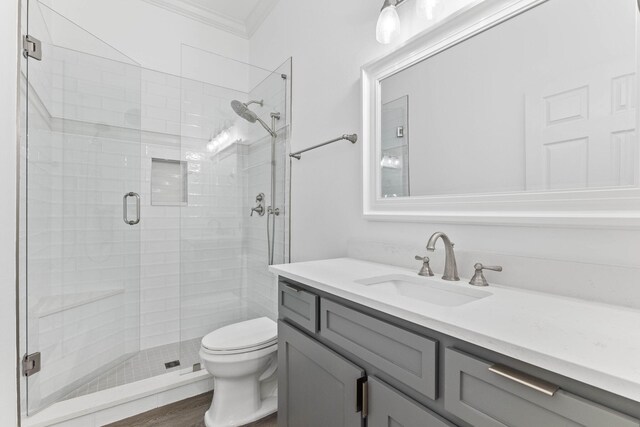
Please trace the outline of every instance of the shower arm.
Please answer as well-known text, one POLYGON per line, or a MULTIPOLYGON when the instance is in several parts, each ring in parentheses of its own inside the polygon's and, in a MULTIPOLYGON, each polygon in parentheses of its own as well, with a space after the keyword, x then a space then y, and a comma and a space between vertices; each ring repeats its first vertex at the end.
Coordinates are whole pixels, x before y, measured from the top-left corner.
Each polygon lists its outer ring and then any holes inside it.
POLYGON ((338 141, 345 140, 349 141, 354 145, 358 139, 357 134, 344 134, 342 136, 316 145, 299 151, 294 153, 290 153, 289 155, 291 158, 295 158, 299 160, 301 159, 301 154, 305 153, 305 152, 313 150, 338 141))

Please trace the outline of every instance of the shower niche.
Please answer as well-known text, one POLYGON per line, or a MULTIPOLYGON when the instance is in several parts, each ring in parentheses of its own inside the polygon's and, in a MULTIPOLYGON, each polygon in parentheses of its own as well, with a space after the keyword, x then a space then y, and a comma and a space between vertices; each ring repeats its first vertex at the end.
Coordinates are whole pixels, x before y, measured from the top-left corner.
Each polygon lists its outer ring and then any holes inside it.
POLYGON ((188 165, 185 161, 151 158, 151 177, 150 181, 151 191, 151 204, 155 206, 180 206, 187 205, 188 186, 187 183, 187 171, 188 165))

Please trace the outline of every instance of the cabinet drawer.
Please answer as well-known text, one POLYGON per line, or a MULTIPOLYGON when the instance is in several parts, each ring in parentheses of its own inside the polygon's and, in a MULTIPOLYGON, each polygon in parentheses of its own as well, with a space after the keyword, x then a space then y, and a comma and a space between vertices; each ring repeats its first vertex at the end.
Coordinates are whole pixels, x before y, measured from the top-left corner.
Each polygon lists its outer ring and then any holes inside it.
POLYGON ((369 409, 367 421, 368 427, 387 427, 391 426, 398 427, 455 427, 455 426, 428 409, 374 377, 369 377, 368 381, 369 409))
POLYGON ((374 318, 328 300, 322 298, 320 316, 320 335, 374 366, 380 371, 431 399, 437 399, 437 341, 418 335, 374 318))
POLYGON ((517 371, 510 372, 504 367, 499 367, 503 375, 491 371, 492 363, 448 347, 445 352, 445 409, 476 427, 502 427, 506 426, 521 427, 557 426, 614 427, 640 427, 639 421, 596 403, 574 395, 561 389, 556 390, 547 383, 542 382, 517 371), (508 374, 511 378, 503 377, 508 374), (522 381, 529 385, 517 382, 522 381))
POLYGON ((296 324, 310 332, 315 333, 318 331, 318 310, 319 296, 297 288, 293 285, 280 281, 279 284, 279 318, 286 319, 296 324))

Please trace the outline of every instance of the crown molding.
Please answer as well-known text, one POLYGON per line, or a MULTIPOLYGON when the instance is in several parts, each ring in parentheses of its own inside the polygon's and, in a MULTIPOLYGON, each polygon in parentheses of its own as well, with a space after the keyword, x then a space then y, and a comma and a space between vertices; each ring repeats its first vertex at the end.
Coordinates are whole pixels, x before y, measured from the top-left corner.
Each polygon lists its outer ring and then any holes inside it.
POLYGON ((254 34, 273 10, 277 4, 279 0, 260 0, 257 5, 247 18, 245 24, 247 33, 249 38, 253 36, 254 34))
POLYGON ((144 2, 205 24, 243 38, 249 39, 259 27, 277 4, 278 0, 261 0, 247 18, 246 21, 239 20, 217 12, 211 9, 203 7, 191 0, 141 0, 144 2))

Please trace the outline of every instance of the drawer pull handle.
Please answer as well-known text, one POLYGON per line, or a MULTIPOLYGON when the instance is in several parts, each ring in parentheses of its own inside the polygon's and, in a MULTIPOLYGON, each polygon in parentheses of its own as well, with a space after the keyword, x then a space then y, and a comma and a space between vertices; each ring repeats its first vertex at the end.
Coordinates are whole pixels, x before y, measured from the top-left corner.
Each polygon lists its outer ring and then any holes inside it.
POLYGON ((545 395, 552 396, 559 390, 559 386, 540 379, 516 370, 500 364, 495 364, 489 367, 489 371, 506 378, 545 394, 545 395))
POLYGON ((285 288, 293 292, 298 293, 302 290, 293 287, 289 285, 285 284, 285 288))

